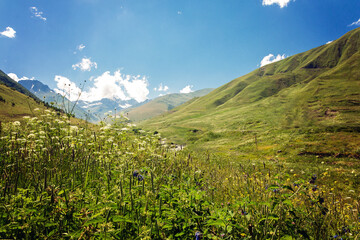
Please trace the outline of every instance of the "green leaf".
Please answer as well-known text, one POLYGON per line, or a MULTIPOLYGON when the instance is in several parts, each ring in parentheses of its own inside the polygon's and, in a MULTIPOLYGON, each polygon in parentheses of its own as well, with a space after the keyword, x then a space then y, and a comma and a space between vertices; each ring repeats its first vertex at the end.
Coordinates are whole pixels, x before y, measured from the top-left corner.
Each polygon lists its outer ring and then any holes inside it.
POLYGON ((181 233, 177 233, 175 236, 175 237, 179 237, 184 235, 186 233, 183 232, 179 232, 181 233))

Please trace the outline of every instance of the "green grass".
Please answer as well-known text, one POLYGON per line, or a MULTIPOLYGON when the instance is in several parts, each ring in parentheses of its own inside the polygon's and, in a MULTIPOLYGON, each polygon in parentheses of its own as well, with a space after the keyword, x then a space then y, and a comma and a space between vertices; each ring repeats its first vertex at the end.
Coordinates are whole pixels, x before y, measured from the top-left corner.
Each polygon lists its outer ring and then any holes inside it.
MULTIPOLYGON (((330 239, 337 235, 345 239, 358 239, 360 235, 359 206, 359 165, 348 166, 344 163, 335 163, 313 157, 317 164, 306 168, 281 161, 282 152, 270 159, 251 158, 246 161, 220 153, 193 152, 186 150, 177 152, 161 144, 158 136, 139 131, 119 119, 111 125, 92 126, 84 124, 71 125, 67 117, 59 117, 55 112, 48 110, 39 110, 40 114, 37 118, 25 117, 23 122, 9 122, 1 126, 0 141, 0 238, 21 239, 194 239, 196 234, 201 234, 204 239, 330 239)), ((223 138, 221 134, 207 133, 209 140, 223 138)))
POLYGON ((5 100, 0 102, 0 121, 21 120, 23 116, 28 115, 35 116, 33 110, 37 108, 45 108, 43 104, 41 104, 39 100, 37 103, 34 99, 4 85, 0 84, 0 97, 5 100))
POLYGON ((295 151, 291 151, 289 158, 308 151, 309 145, 303 143, 308 135, 312 135, 310 146, 316 146, 320 152, 341 156, 341 152, 346 152, 347 156, 358 158, 360 139, 358 132, 360 128, 360 73, 359 69, 360 63, 360 29, 355 29, 334 42, 288 58, 282 61, 265 66, 218 88, 209 94, 174 109, 169 113, 140 123, 141 128, 158 131, 164 136, 179 144, 186 145, 190 148, 224 152, 245 156, 261 156, 268 153, 263 151, 266 147, 280 144, 277 140, 279 135, 287 136, 280 139, 284 148, 295 148, 291 143, 293 137, 300 139, 295 151), (341 137, 344 142, 352 142, 342 149, 337 148, 339 143, 328 139, 341 137), (256 154, 251 151, 256 134, 259 149, 256 154), (317 140, 325 134, 329 138, 322 141, 317 140), (213 133, 219 137, 208 137, 213 133), (201 130, 193 133, 193 129, 201 130))
POLYGON ((360 197, 359 75, 360 55, 358 51, 360 30, 356 29, 337 41, 264 67, 231 82, 205 96, 173 109, 171 113, 141 124, 150 130, 151 134, 118 119, 110 125, 95 126, 82 122, 76 124, 50 110, 39 109, 37 117, 26 117, 21 121, 2 123, 0 129, 0 238, 19 239, 194 239, 197 233, 208 239, 360 239, 360 197), (178 151, 162 143, 163 139, 154 130, 158 131, 170 141, 187 144, 186 150, 178 151))

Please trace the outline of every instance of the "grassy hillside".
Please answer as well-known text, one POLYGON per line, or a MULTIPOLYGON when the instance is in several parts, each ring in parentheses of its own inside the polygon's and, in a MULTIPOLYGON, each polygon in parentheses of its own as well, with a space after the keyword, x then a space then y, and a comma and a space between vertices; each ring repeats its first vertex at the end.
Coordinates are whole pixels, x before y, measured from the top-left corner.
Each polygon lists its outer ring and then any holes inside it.
POLYGON ((204 89, 189 93, 184 94, 178 93, 170 94, 156 98, 150 101, 145 104, 138 107, 129 109, 124 111, 127 115, 129 119, 136 122, 151 118, 162 114, 194 98, 203 96, 207 94, 214 89, 207 88, 209 89, 204 89))
POLYGON ((1 84, 14 89, 15 90, 28 96, 36 100, 40 100, 37 97, 20 84, 15 81, 12 79, 2 71, 0 69, 0 84, 1 84))
POLYGON ((206 95, 184 106, 180 106, 164 116, 151 119, 141 124, 144 128, 159 131, 165 136, 178 143, 192 145, 206 149, 218 150, 247 157, 251 154, 269 157, 277 152, 290 152, 294 155, 301 154, 349 156, 359 157, 360 133, 360 29, 355 29, 332 43, 293 56, 281 61, 260 68, 246 75, 236 79, 206 95))
POLYGON ((34 109, 38 108, 45 109, 45 107, 40 101, 36 101, 32 98, 4 85, 0 84, 0 121, 22 120, 23 116, 35 116, 34 109))
POLYGON ((208 153, 191 152, 186 150, 175 152, 160 143, 158 136, 133 129, 131 124, 117 123, 90 128, 88 124, 72 125, 52 110, 36 118, 28 118, 21 122, 2 123, 0 134, 0 239, 180 239, 184 240, 205 239, 347 239, 360 239, 359 207, 360 199, 358 191, 360 183, 355 172, 360 168, 352 166, 352 173, 339 173, 336 166, 323 165, 298 169, 277 161, 256 160, 236 161, 232 158, 221 157, 208 153))

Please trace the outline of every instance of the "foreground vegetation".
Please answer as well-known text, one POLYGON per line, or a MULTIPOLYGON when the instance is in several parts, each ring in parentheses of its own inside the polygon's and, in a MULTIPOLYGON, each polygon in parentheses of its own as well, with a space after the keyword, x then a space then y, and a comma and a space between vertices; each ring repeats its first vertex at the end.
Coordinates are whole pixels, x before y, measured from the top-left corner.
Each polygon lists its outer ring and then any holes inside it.
POLYGON ((198 239, 284 239, 360 239, 360 199, 357 185, 350 176, 345 186, 334 180, 335 171, 320 167, 299 170, 279 160, 256 159, 243 161, 203 152, 175 151, 162 144, 158 135, 148 134, 123 121, 116 121, 113 125, 91 126, 86 124, 72 125, 67 117, 59 117, 54 111, 45 110, 38 118, 24 117, 23 121, 18 121, 2 124, 0 131, 0 238, 23 239, 198 239))

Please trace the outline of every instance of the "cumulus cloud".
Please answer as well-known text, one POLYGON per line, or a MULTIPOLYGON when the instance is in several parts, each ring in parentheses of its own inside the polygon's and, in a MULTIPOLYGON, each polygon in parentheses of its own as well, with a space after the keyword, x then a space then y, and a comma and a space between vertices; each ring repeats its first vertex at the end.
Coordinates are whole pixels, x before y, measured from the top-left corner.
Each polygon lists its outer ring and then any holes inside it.
POLYGON ((285 54, 281 55, 279 53, 276 57, 272 54, 268 54, 270 55, 265 56, 262 60, 260 64, 261 68, 262 67, 269 64, 282 60, 286 58, 285 54))
POLYGON ((34 77, 30 78, 29 78, 25 76, 24 76, 20 78, 14 73, 8 73, 7 75, 12 79, 16 81, 17 82, 23 80, 32 80, 36 79, 34 77))
POLYGON ((103 73, 103 74, 92 80, 93 84, 88 91, 83 91, 67 78, 60 76, 55 76, 55 80, 57 83, 57 88, 55 91, 68 98, 72 101, 76 100, 80 95, 80 100, 88 101, 89 102, 98 101, 104 98, 126 100, 134 99, 138 102, 142 102, 146 100, 149 93, 148 86, 148 82, 146 78, 139 75, 135 76, 122 74, 119 70, 112 74, 108 71, 103 73))
POLYGON ((360 19, 357 21, 356 21, 349 25, 350 26, 360 26, 360 19))
POLYGON ((80 97, 81 99, 82 92, 80 88, 75 83, 71 81, 67 78, 62 76, 56 75, 54 79, 57 84, 57 88, 54 89, 55 92, 67 98, 71 101, 76 101, 80 97))
POLYGON ((161 91, 165 92, 169 90, 169 87, 165 85, 163 87, 163 85, 161 82, 158 88, 154 88, 154 91, 157 91, 161 92, 161 91))
POLYGON ((115 99, 113 98, 124 100, 128 100, 130 99, 126 96, 124 91, 122 87, 119 83, 123 78, 122 79, 122 75, 119 70, 112 75, 109 71, 107 71, 100 76, 94 79, 93 82, 93 87, 91 87, 89 91, 84 95, 84 99, 82 100, 91 101, 96 101, 100 100, 104 98, 115 99))
POLYGON ((36 8, 38 7, 30 7, 30 10, 34 17, 38 18, 44 21, 48 20, 46 19, 48 18, 43 17, 43 12, 40 11, 36 8))
POLYGON ((188 93, 193 92, 192 88, 194 87, 192 85, 188 85, 186 86, 181 90, 180 89, 180 93, 188 93))
POLYGON ((281 7, 280 8, 286 7, 291 0, 263 0, 262 5, 265 6, 276 4, 277 4, 281 7))
POLYGON ((90 58, 86 58, 86 57, 82 59, 82 61, 76 64, 72 65, 72 67, 75 71, 78 67, 81 71, 91 71, 92 67, 97 68, 97 64, 96 62, 92 62, 90 58))
POLYGON ((16 34, 16 32, 13 28, 9 27, 7 27, 5 31, 1 32, 0 31, 0 36, 4 36, 10 38, 15 38, 16 34))

